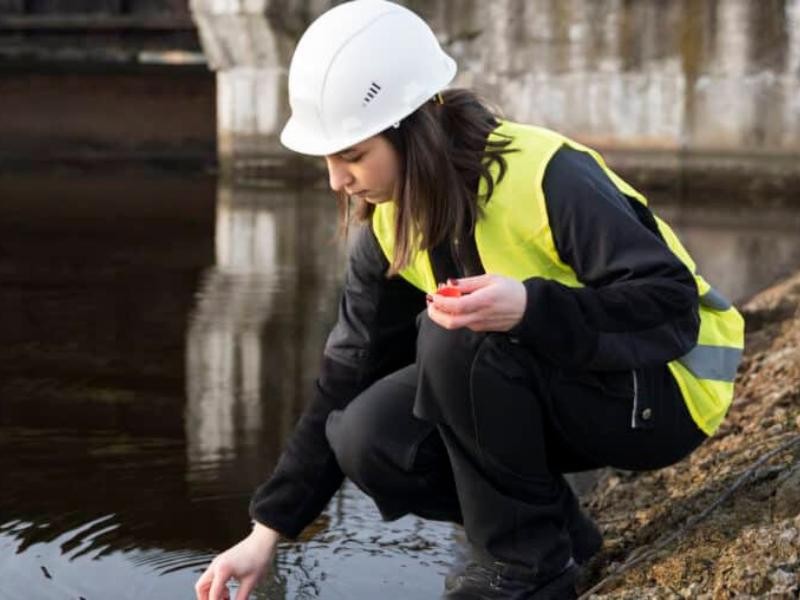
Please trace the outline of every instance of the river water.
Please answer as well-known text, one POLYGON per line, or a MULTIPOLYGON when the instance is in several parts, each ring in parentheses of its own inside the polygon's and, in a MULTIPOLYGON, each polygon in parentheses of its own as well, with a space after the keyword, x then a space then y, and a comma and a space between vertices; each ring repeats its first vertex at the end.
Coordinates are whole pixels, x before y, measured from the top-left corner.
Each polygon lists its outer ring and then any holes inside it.
MULTIPOLYGON (((268 184, 233 187, 220 184, 213 176, 113 170, 98 174, 72 170, 0 175, 0 523, 0 599, 177 599, 193 597, 192 584, 212 556, 248 532, 247 502, 252 489, 270 473, 288 432, 307 401, 324 339, 334 320, 345 252, 335 238, 335 206, 327 192, 268 184)), ((260 598, 373 599, 377 597, 419 599, 436 597, 462 543, 462 532, 451 526, 408 517, 390 524, 381 523, 369 499, 347 483, 299 543, 283 542, 273 570, 256 596, 260 598)), ((738 301, 800 265, 800 208, 713 208, 689 198, 656 205, 656 210, 671 219, 710 282, 738 301)))

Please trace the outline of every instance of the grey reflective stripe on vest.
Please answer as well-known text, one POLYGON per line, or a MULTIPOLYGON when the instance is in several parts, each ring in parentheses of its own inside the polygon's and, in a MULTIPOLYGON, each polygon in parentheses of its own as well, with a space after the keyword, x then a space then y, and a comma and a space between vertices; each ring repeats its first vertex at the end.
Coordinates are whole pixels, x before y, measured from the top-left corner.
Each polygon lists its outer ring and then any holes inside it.
POLYGON ((721 311, 731 308, 732 304, 720 293, 712 287, 708 291, 707 293, 700 297, 700 303, 710 308, 721 311))
POLYGON ((742 349, 718 346, 699 345, 678 360, 698 378, 718 381, 733 382, 742 356, 742 349))

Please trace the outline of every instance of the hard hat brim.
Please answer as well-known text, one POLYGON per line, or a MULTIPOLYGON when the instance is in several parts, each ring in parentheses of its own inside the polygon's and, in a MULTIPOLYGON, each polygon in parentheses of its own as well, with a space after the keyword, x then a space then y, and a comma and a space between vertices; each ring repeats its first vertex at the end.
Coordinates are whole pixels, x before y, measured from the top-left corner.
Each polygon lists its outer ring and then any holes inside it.
MULTIPOLYGON (((280 135, 280 143, 291 151, 310 156, 323 156, 333 154, 363 140, 325 140, 318 134, 303 127, 298 119, 290 116, 280 135)), ((363 138, 371 137, 374 133, 363 138)))
MULTIPOLYGON (((294 116, 290 117, 280 134, 280 142, 288 149, 298 153, 313 156, 322 156, 334 154, 378 134, 415 111, 427 100, 425 100, 416 106, 412 106, 401 114, 395 115, 383 122, 357 134, 337 139, 327 139, 317 131, 310 131, 299 122, 294 116)), ((455 78, 457 67, 455 60, 445 54, 446 69, 442 72, 443 78, 433 85, 428 97, 432 97, 447 86, 455 78)))

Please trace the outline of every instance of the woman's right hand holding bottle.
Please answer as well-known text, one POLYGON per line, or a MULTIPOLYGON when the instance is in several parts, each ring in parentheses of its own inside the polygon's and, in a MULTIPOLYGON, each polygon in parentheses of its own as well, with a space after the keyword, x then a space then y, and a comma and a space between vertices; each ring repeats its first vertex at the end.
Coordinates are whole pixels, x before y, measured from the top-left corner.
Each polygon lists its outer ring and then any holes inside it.
POLYGON ((279 537, 278 532, 256 522, 250 535, 215 558, 210 565, 197 581, 195 585, 197 600, 229 600, 230 596, 226 584, 232 578, 238 580, 240 585, 234 600, 246 600, 274 557, 279 537))

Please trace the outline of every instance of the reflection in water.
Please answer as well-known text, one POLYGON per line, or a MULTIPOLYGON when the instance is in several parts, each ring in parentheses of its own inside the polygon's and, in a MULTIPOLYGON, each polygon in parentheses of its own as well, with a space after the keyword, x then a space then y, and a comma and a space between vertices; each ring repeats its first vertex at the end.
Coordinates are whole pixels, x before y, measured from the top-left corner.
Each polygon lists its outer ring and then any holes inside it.
MULTIPOLYGON (((203 178, 111 173, 104 175, 24 175, 0 177, 0 495, 0 598, 172 599, 190 597, 192 583, 211 556, 240 538, 248 529, 247 502, 253 488, 267 477, 312 388, 322 346, 335 315, 344 259, 342 246, 334 242, 335 208, 328 193, 314 190, 234 187, 203 178)), ((418 599, 437 596, 442 578, 459 546, 459 529, 410 517, 384 525, 369 498, 347 484, 299 543, 283 543, 273 574, 258 593, 260 598, 368 599, 382 596, 418 599)), ((733 298, 743 298, 782 273, 800 266, 800 210, 713 209, 686 202, 678 205, 656 204, 657 211, 674 224, 710 280, 733 298)))
POLYGON ((429 522, 408 516, 391 523, 382 523, 372 501, 347 482, 326 511, 330 519, 325 528, 306 541, 285 545, 277 558, 277 570, 287 582, 287 598, 359 599, 370 600, 381 597, 420 600, 439 597, 443 579, 463 543, 461 530, 445 523, 429 522))
POLYGON ((741 303, 758 291, 788 275, 800 266, 800 210, 779 209, 741 210, 734 207, 712 209, 685 205, 672 205, 666 204, 655 207, 660 215, 673 225, 684 244, 697 261, 701 274, 734 302, 741 303))
MULTIPOLYGON (((186 433, 189 467, 186 476, 195 498, 205 498, 222 488, 234 489, 252 488, 266 478, 312 389, 323 342, 335 316, 344 262, 343 245, 335 243, 336 211, 330 193, 305 190, 235 188, 219 184, 216 229, 216 265, 207 270, 188 329, 186 433)), ((271 598, 374 598, 388 582, 404 597, 425 599, 439 590, 442 571, 449 562, 453 527, 407 518, 388 526, 381 524, 371 501, 348 484, 308 532, 303 543, 283 545, 271 577, 262 591, 271 598), (414 578, 403 576, 403 567, 415 567, 414 578)), ((244 520, 244 511, 235 519, 244 520)))
MULTIPOLYGON (((153 556, 187 548, 200 550, 222 536, 196 531, 188 520, 172 517, 186 513, 187 498, 182 475, 186 468, 181 412, 183 402, 182 353, 185 317, 192 304, 198 274, 213 255, 209 233, 213 224, 214 194, 207 177, 165 177, 149 173, 107 173, 93 177, 56 171, 0 178, 0 424, 0 532, 2 593, 16 598, 123 597, 110 592, 119 584, 96 568, 126 563, 124 557, 145 553, 153 556), (119 185, 126 176, 136 185, 119 185)), ((130 582, 152 587, 153 570, 131 572, 130 582)))
POLYGON ((199 295, 199 302, 189 329, 187 343, 187 409, 185 422, 189 461, 217 460, 231 455, 235 449, 235 438, 243 437, 244 446, 254 446, 252 435, 262 422, 260 395, 262 357, 260 335, 261 327, 272 314, 271 306, 278 275, 276 252, 277 233, 274 213, 266 211, 258 212, 242 207, 234 209, 231 190, 220 188, 216 221, 216 245, 217 267, 208 270, 199 295), (236 431, 237 415, 239 420, 239 436, 236 431))
MULTIPOLYGON (((202 549, 209 546, 215 536, 197 531, 190 519, 180 516, 192 510, 181 476, 185 469, 182 442, 125 435, 120 432, 14 428, 6 426, 0 429, 0 470, 3 474, 3 492, 0 498, 0 575, 3 581, 0 597, 48 598, 136 598, 149 589, 151 598, 170 598, 191 583, 191 566, 208 562, 211 553, 202 549), (159 578, 177 565, 183 571, 167 579, 159 578)), ((194 518, 220 518, 206 506, 194 510, 194 518)))
POLYGON ((203 478, 217 479, 221 474, 202 467, 228 458, 233 468, 229 474, 241 482, 243 468, 253 475, 247 478, 252 485, 264 479, 311 390, 325 334, 334 319, 344 257, 341 246, 334 243, 336 209, 328 193, 236 188, 223 183, 219 184, 215 242, 217 264, 206 271, 187 335, 187 400, 185 421, 190 480, 196 482, 203 478))
MULTIPOLYGON (((60 600, 64 598, 187 598, 197 574, 214 554, 239 539, 248 529, 247 502, 253 487, 267 477, 312 387, 324 338, 335 316, 344 252, 334 241, 335 208, 329 194, 306 190, 235 189, 203 178, 113 174, 103 175, 37 175, 0 178, 0 393, 0 580, 0 596, 60 600)), ((306 535, 307 544, 284 545, 274 573, 259 594, 271 598, 373 598, 385 585, 408 598, 430 598, 440 587, 441 566, 449 557, 452 528, 408 518, 384 528, 368 498, 347 485, 306 535), (340 549, 364 547, 365 555, 340 549), (416 544, 415 530, 427 541, 416 544)))

